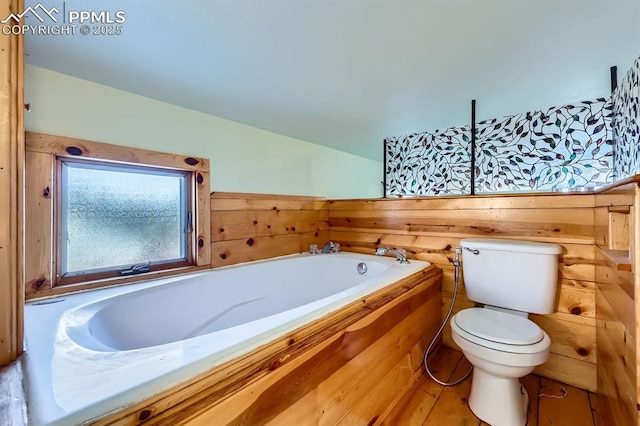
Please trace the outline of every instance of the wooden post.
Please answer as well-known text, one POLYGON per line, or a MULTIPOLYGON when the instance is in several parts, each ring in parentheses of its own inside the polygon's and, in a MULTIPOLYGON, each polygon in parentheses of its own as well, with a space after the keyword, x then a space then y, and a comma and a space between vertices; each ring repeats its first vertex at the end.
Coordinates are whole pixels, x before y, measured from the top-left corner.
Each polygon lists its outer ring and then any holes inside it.
MULTIPOLYGON (((24 47, 22 35, 8 35, 0 34, 0 41, 0 366, 15 360, 22 353, 24 284, 23 275, 23 184, 24 162, 24 97, 23 90, 24 68, 24 47)), ((5 0, 0 3, 0 19, 4 19, 11 13, 21 13, 24 6, 23 0, 5 0)))

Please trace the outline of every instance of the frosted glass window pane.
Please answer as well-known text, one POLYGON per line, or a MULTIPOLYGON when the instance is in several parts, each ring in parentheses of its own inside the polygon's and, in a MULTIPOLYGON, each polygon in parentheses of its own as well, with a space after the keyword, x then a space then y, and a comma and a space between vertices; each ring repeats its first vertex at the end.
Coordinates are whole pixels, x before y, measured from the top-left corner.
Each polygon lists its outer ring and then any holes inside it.
POLYGON ((63 204, 62 243, 63 249, 62 274, 71 274, 81 271, 112 269, 128 265, 147 262, 159 262, 185 259, 186 247, 186 236, 184 230, 184 223, 186 215, 186 174, 160 171, 149 171, 119 166, 100 166, 69 162, 63 162, 63 204))

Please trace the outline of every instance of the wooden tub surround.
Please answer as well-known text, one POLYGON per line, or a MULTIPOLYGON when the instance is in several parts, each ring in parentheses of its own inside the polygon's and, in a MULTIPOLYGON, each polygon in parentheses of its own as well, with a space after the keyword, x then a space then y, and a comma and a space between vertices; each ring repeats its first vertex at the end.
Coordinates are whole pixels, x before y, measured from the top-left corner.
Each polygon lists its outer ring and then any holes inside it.
POLYGON ((422 373, 422 352, 439 327, 441 304, 441 270, 432 265, 345 307, 232 361, 148 400, 97 420, 98 425, 121 425, 148 422, 161 425, 194 424, 263 424, 269 422, 276 424, 317 423, 336 424, 367 424, 386 417, 402 395, 422 373))

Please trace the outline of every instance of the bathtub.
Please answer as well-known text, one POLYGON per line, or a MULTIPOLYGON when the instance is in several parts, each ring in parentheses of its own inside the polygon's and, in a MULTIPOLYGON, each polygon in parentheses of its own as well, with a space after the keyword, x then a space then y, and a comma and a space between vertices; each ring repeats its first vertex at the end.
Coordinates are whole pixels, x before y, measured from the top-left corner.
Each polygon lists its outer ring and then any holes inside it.
POLYGON ((80 424, 144 400, 226 362, 249 352, 306 324, 339 310, 346 305, 428 267, 430 263, 412 260, 410 264, 400 264, 392 258, 350 253, 315 255, 302 254, 220 268, 214 270, 125 286, 104 289, 27 303, 25 309, 26 354, 23 358, 28 394, 30 423, 36 425, 59 425, 80 424), (366 264, 366 273, 360 273, 357 267, 360 262, 366 264))

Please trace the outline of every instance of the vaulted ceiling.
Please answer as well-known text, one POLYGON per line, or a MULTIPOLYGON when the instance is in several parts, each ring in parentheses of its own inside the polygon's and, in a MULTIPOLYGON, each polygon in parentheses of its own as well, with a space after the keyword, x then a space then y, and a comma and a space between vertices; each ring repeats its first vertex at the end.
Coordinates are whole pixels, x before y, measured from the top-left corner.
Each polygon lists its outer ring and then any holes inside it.
MULTIPOLYGON (((60 10, 124 11, 126 16, 121 35, 27 35, 25 44, 28 63, 119 89, 380 161, 383 137, 470 123, 470 99, 478 99, 478 119, 491 118, 610 94, 609 66, 618 65, 623 73, 640 53, 640 0, 186 0, 68 0, 42 1, 43 6, 55 6, 60 10)), ((36 6, 37 1, 27 0, 27 5, 36 6)))

